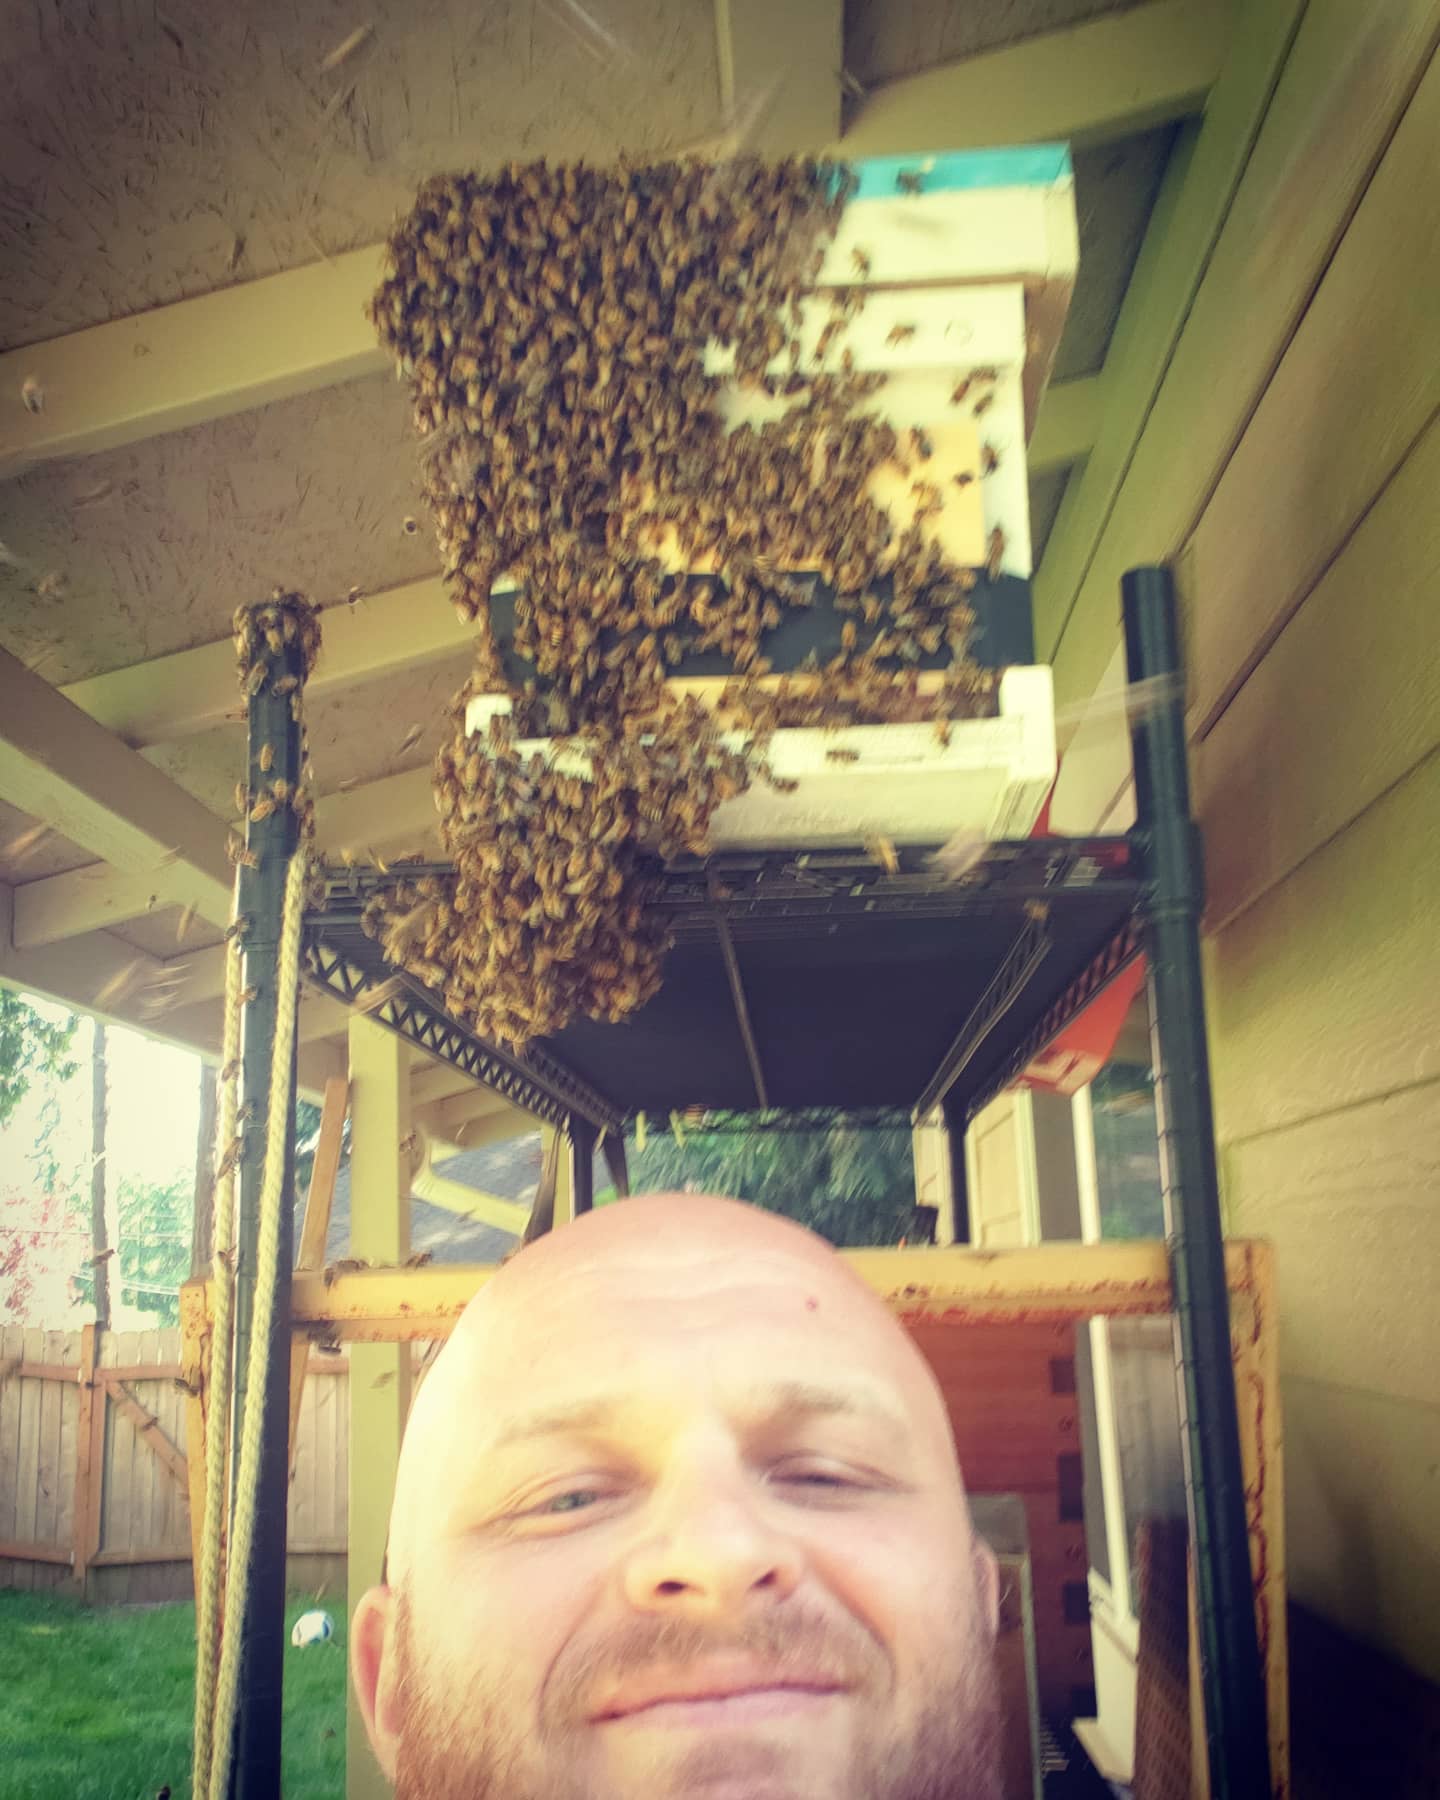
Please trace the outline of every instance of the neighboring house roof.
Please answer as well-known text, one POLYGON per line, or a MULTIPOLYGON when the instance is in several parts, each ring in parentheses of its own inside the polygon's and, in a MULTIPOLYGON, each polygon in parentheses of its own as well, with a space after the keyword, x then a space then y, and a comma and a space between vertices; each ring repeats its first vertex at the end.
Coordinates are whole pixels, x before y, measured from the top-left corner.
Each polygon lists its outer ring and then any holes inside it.
MULTIPOLYGON (((459 1153, 433 1165, 436 1174, 475 1191, 528 1204, 533 1198, 542 1168, 539 1133, 459 1153)), ((411 1195, 411 1254, 428 1252, 435 1262, 494 1263, 516 1246, 519 1236, 411 1195)), ((350 1167, 347 1160, 337 1174, 326 1246, 326 1261, 334 1261, 350 1256, 350 1167)), ((296 1241, 303 1207, 296 1205, 296 1241)))

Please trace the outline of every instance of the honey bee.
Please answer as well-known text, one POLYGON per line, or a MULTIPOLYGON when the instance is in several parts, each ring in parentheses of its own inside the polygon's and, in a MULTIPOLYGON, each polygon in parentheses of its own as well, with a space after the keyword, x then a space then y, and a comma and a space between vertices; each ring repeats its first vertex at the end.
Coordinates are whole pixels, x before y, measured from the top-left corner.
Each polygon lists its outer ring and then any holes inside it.
POLYGON ((867 253, 857 247, 851 251, 851 262, 854 270, 861 280, 868 280, 871 274, 871 262, 867 253))
POLYGON ((972 484, 975 479, 974 472, 966 470, 958 472, 952 476, 952 480, 955 485, 962 489, 972 484))
POLYGON ((981 466, 982 474, 987 476, 997 470, 1000 465, 1000 457, 993 447, 987 442, 982 446, 981 455, 981 466))
POLYGON ((923 190, 923 177, 922 172, 908 169, 897 172, 896 179, 897 190, 908 195, 919 195, 923 190))
POLYGON ((994 397, 993 392, 987 392, 978 398, 972 410, 972 416, 977 418, 983 415, 993 403, 994 397))
POLYGON ((852 748, 844 747, 834 747, 826 750, 825 755, 827 761, 845 764, 852 764, 858 762, 860 758, 860 753, 852 748))
POLYGON ((865 846, 868 854, 891 876, 898 875, 900 868, 899 857, 893 842, 888 837, 878 836, 867 839, 865 846))
POLYGON ((886 342, 888 346, 894 347, 913 339, 917 327, 913 324, 905 324, 901 323, 894 326, 887 335, 886 342))
POLYGON ((989 536, 987 548, 987 575, 992 582, 997 579, 1000 573, 1005 544, 1004 531, 998 524, 992 530, 989 536))

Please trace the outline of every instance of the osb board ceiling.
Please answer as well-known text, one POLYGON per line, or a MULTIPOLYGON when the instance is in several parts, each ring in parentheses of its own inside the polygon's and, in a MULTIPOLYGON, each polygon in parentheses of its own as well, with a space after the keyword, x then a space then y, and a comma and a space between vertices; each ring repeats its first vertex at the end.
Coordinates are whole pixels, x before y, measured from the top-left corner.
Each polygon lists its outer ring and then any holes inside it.
MULTIPOLYGON (((429 768, 441 741, 454 727, 447 710, 471 668, 470 655, 464 651, 427 665, 399 670, 340 691, 317 692, 306 701, 305 718, 317 794, 323 797, 353 783, 366 783, 419 767, 429 768)), ((142 754, 220 816, 233 815, 235 784, 245 764, 245 727, 237 721, 171 742, 150 746, 142 754)), ((322 615, 322 644, 340 641, 352 622, 348 607, 342 605, 322 615)))
POLYGON ((228 635, 235 606, 265 596, 278 581, 299 589, 323 605, 357 585, 379 589, 434 573, 437 559, 431 522, 421 507, 418 455, 405 389, 389 376, 345 384, 105 453, 40 467, 0 488, 0 538, 20 564, 0 567, 0 643, 29 662, 45 654, 44 678, 59 685, 228 635), (58 578, 49 592, 36 591, 46 575, 58 578))
POLYGON ((82 8, 54 0, 0 0, 0 267, 0 348, 17 346, 315 261, 381 239, 424 177, 447 167, 484 167, 511 157, 610 158, 621 148, 650 153, 715 133, 720 115, 712 0, 524 0, 474 7, 457 0, 380 0, 362 7, 255 0, 228 7, 204 0, 82 8), (333 70, 322 67, 358 28, 372 32, 333 70))
POLYGON ((898 6, 893 0, 851 0, 845 9, 845 50, 847 70, 866 86, 894 79, 1104 15, 1128 10, 1141 0, 980 0, 916 0, 898 6))

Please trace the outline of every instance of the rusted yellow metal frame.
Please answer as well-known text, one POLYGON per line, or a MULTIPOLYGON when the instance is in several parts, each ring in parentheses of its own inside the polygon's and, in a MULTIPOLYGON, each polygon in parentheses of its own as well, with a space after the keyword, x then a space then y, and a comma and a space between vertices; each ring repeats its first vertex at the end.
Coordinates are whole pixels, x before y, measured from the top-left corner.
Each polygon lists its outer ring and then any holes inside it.
MULTIPOLYGON (((862 1249, 839 1252, 903 1323, 960 1325, 1012 1322, 1077 1322, 1093 1316, 1165 1315, 1174 1305, 1166 1248, 1159 1240, 1095 1245, 1050 1245, 995 1253, 962 1248, 862 1249)), ((1226 1245, 1226 1279, 1232 1302, 1232 1344, 1260 1643, 1266 1671, 1272 1766, 1277 1800, 1290 1794, 1282 1442, 1273 1257, 1268 1243, 1234 1239, 1226 1245)), ((407 1269, 371 1269, 339 1274, 328 1282, 323 1272, 296 1272, 293 1289, 294 1331, 354 1343, 388 1343, 445 1338, 474 1294, 497 1272, 495 1266, 446 1265, 407 1269)), ((182 1364, 189 1391, 188 1456, 192 1522, 204 1518, 204 1374, 210 1327, 210 1283, 196 1279, 181 1289, 182 1364)))

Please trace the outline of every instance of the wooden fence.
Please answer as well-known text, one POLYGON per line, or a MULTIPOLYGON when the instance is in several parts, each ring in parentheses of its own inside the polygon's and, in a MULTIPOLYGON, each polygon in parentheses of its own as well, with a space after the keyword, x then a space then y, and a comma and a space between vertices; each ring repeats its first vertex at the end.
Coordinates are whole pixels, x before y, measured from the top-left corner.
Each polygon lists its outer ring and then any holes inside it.
MULTIPOLYGON (((0 1587, 31 1589, 63 1588, 102 1604, 188 1598, 193 1590, 179 1329, 118 1333, 72 1332, 0 1327, 0 1587)), ((289 1577, 297 1591, 343 1590, 347 1521, 348 1419, 348 1355, 310 1353, 289 1498, 289 1577)))

